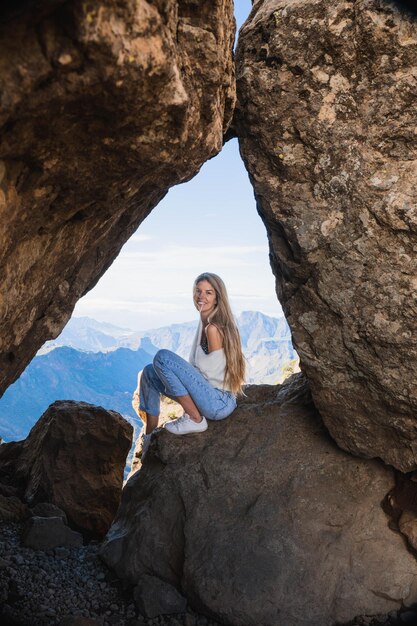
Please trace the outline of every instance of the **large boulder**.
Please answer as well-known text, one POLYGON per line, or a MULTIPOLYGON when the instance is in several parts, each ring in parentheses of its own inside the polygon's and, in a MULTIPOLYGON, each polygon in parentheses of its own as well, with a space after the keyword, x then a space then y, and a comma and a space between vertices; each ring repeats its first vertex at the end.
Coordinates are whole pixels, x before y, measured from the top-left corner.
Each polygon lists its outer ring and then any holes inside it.
POLYGON ((327 626, 351 620, 357 615, 384 613, 417 601, 417 562, 406 550, 401 536, 388 529, 388 519, 380 504, 394 484, 393 471, 378 461, 358 459, 339 449, 328 434, 311 403, 300 375, 295 375, 290 382, 280 387, 253 388, 235 413, 225 421, 210 423, 207 433, 177 438, 164 431, 158 433, 141 469, 132 476, 125 486, 119 511, 103 545, 102 556, 119 576, 136 585, 145 575, 156 576, 177 587, 193 607, 233 626, 278 626, 327 626))
POLYGON ((109 528, 120 502, 125 463, 132 441, 133 427, 118 413, 81 402, 57 401, 49 407, 32 429, 26 439, 18 446, 13 442, 0 445, 0 472, 20 486, 23 498, 31 505, 49 502, 64 510, 69 524, 89 537, 102 538, 109 528))
POLYGON ((266 227, 277 291, 292 331, 294 343, 310 382, 315 403, 337 444, 357 455, 381 458, 405 472, 417 468, 417 430, 414 424, 417 412, 417 338, 415 323, 416 260, 417 116, 417 19, 386 1, 266 0, 255 2, 250 17, 241 30, 237 51, 237 79, 238 101, 235 123, 242 153, 254 187, 259 211, 266 227))
POLYGON ((2 3, 0 10, 0 286, 0 394, 14 381, 45 340, 56 337, 68 320, 79 297, 92 288, 120 251, 122 245, 171 187, 194 176, 205 161, 219 152, 234 109, 235 91, 232 51, 235 26, 232 0, 103 0, 99 2, 52 0, 41 2, 2 3))

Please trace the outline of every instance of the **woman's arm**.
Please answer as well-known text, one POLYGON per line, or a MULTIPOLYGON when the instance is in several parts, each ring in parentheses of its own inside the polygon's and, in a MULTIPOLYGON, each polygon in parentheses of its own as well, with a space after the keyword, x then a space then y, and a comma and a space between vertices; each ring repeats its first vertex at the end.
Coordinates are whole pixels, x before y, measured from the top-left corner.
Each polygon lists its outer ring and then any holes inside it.
POLYGON ((221 334, 218 328, 213 324, 209 324, 205 330, 207 338, 209 354, 210 353, 223 347, 223 339, 221 334))

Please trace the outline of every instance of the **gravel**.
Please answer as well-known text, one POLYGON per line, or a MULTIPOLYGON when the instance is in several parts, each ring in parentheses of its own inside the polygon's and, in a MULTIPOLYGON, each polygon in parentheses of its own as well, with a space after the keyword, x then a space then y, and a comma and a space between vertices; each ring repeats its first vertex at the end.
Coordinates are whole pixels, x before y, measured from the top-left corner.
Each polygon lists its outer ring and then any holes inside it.
MULTIPOLYGON (((98 555, 100 544, 95 542, 79 547, 58 547, 52 550, 42 551, 24 547, 20 542, 21 526, 16 523, 0 523, 0 622, 2 626, 57 626, 68 616, 90 618, 101 626, 221 626, 217 622, 196 613, 189 606, 186 613, 147 619, 139 615, 133 602, 133 589, 124 586, 100 559, 98 555)), ((360 616, 345 626, 396 626, 417 625, 417 607, 391 612, 384 616, 360 616)))
POLYGON ((44 551, 27 548, 22 545, 20 539, 21 527, 16 523, 0 523, 0 623, 4 626, 51 626, 60 624, 68 616, 75 616, 93 619, 101 626, 182 626, 219 626, 217 622, 211 621, 187 608, 187 613, 147 619, 138 614, 133 601, 133 589, 125 587, 98 557, 99 545, 96 541, 81 547, 60 548, 44 551))

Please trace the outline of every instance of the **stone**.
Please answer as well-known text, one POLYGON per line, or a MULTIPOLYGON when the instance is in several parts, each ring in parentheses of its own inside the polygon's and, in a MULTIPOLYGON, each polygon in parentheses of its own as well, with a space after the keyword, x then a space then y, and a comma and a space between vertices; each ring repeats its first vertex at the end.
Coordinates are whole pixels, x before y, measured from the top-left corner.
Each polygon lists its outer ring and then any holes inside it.
POLYGON ((140 577, 134 590, 134 599, 137 610, 145 617, 152 618, 162 615, 167 614, 183 613, 186 609, 187 603, 186 599, 179 593, 175 587, 154 576, 144 574, 140 577))
POLYGON ((83 545, 83 540, 81 534, 68 528, 64 523, 61 517, 38 517, 34 516, 29 519, 23 533, 22 542, 24 546, 37 550, 47 550, 55 548, 59 546, 70 546, 77 547, 83 545))
POLYGON ((42 10, 33 2, 19 2, 17 8, 3 8, 0 35, 0 125, 2 140, 0 159, 0 278, 2 327, 0 334, 0 394, 16 379, 44 341, 56 337, 67 322, 78 299, 92 288, 117 256, 122 246, 171 187, 196 175, 202 164, 221 150, 224 135, 230 123, 235 101, 233 50, 235 27, 232 0, 214 0, 202 3, 191 0, 167 0, 120 2, 113 0, 97 3, 84 0, 75 3, 56 0, 42 3, 42 10))
POLYGON ((401 624, 406 624, 409 626, 416 626, 417 622, 417 613, 413 611, 406 611, 402 613, 401 612, 400 619, 401 624))
POLYGON ((375 615, 397 609, 402 601, 406 607, 417 601, 417 562, 405 548, 402 536, 389 530, 387 517, 380 504, 394 485, 394 472, 379 461, 356 458, 337 447, 329 435, 312 403, 302 376, 297 375, 280 387, 265 386, 261 400, 257 388, 248 387, 235 412, 226 421, 210 422, 207 432, 198 435, 175 437, 164 431, 158 433, 149 452, 150 458, 126 483, 118 513, 103 544, 100 555, 119 577, 134 585, 146 574, 158 577, 179 589, 193 609, 211 616, 218 621, 236 626, 275 626, 280 623, 290 626, 330 626, 351 621, 358 615, 375 615))
POLYGON ((67 517, 64 511, 50 502, 40 502, 32 507, 31 511, 34 516, 43 517, 61 517, 64 523, 67 524, 67 517))
POLYGON ((403 534, 411 550, 417 553, 417 476, 415 472, 410 474, 405 475, 397 472, 394 488, 387 495, 384 503, 386 512, 391 518, 391 527, 403 534))
POLYGON ((85 617, 77 616, 72 616, 72 615, 64 618, 59 622, 59 626, 96 626, 101 623, 94 619, 85 617))
POLYGON ((400 532, 405 536, 410 547, 417 553, 417 514, 409 511, 404 511, 401 515, 398 524, 400 532))
POLYGON ((8 473, 13 472, 24 493, 25 500, 33 506, 39 503, 50 502, 64 511, 71 526, 84 533, 87 538, 104 536, 110 526, 119 504, 123 482, 124 465, 131 445, 133 428, 120 414, 82 402, 66 401, 57 401, 49 407, 32 429, 20 448, 15 449, 12 443, 0 446, 0 473, 4 462, 8 473), (9 444, 13 450, 8 450, 9 444))
POLYGON ((415 190, 417 186, 416 98, 417 21, 393 3, 370 0, 328 2, 324 0, 266 0, 254 3, 251 14, 240 31, 236 59, 238 101, 234 121, 242 155, 254 187, 258 210, 266 226, 277 292, 292 332, 293 342, 301 360, 301 367, 309 380, 314 401, 335 441, 343 448, 362 457, 378 457, 404 472, 417 469, 417 431, 414 423, 417 412, 417 336, 415 330, 415 299, 417 268, 416 241, 417 218, 415 190))
MULTIPOLYGON (((58 558, 67 558, 70 554, 69 550, 65 547, 58 547, 54 549, 54 556, 58 558)), ((53 589, 50 589, 50 594, 53 595, 54 591, 53 589)), ((65 523, 64 519, 63 522, 65 523)))
POLYGON ((0 571, 5 569, 9 567, 10 565, 10 563, 4 559, 0 557, 0 571))
POLYGON ((17 488, 10 485, 7 485, 0 483, 0 495, 7 497, 12 496, 18 496, 18 490, 17 488))
POLYGON ((29 510, 26 504, 23 503, 18 497, 14 496, 6 497, 0 494, 0 522, 17 522, 22 520, 29 516, 29 510))

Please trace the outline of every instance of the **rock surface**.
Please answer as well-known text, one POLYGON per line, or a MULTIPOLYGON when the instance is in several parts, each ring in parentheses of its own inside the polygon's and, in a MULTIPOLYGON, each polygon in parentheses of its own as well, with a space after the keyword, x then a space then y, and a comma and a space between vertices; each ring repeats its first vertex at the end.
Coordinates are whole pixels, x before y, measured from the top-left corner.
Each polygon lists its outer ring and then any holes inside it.
POLYGON ((396 474, 396 480, 393 488, 387 496, 384 505, 386 512, 391 516, 391 527, 402 534, 406 540, 409 548, 417 557, 417 476, 416 472, 406 475, 399 473, 396 474))
POLYGON ((62 517, 43 517, 33 516, 28 521, 23 533, 22 542, 24 546, 36 550, 47 550, 59 547, 76 547, 83 545, 83 539, 81 534, 68 528, 64 523, 62 517))
POLYGON ((141 469, 126 484, 118 513, 104 544, 102 556, 118 575, 134 584, 145 574, 151 574, 176 586, 194 607, 226 624, 242 625, 330 626, 337 622, 347 622, 360 614, 386 613, 417 601, 417 563, 406 550, 401 536, 391 531, 380 503, 394 484, 393 472, 378 461, 357 459, 338 448, 327 434, 298 374, 281 387, 254 388, 232 417, 222 422, 211 422, 205 434, 175 438, 165 431, 158 433, 141 469))
POLYGON ((20 544, 20 525, 0 523, 0 623, 4 626, 86 626, 92 623, 102 626, 221 626, 215 622, 197 614, 188 607, 186 613, 147 619, 140 616, 134 605, 132 594, 127 592, 100 559, 98 554, 99 546, 95 542, 79 547, 61 548, 45 551, 28 549, 20 544))
POLYGON ((171 585, 154 576, 146 575, 146 574, 139 579, 134 591, 134 596, 135 604, 140 614, 146 617, 151 618, 167 614, 183 613, 186 611, 187 603, 186 599, 171 585))
POLYGON ((119 505, 122 486, 125 461, 131 445, 133 427, 117 413, 85 403, 68 401, 57 401, 49 407, 30 432, 26 440, 18 445, 13 442, 0 446, 0 473, 7 473, 20 484, 26 501, 32 504, 50 501, 66 513, 69 524, 89 536, 102 537, 107 531, 119 505), (14 458, 8 458, 14 453, 14 458))
POLYGON ((14 381, 45 340, 56 337, 69 318, 77 300, 92 287, 116 257, 121 247, 170 187, 193 176, 207 159, 218 153, 233 112, 235 93, 232 53, 235 26, 232 0, 179 0, 131 1, 104 0, 100 2, 55 0, 46 2, 3 3, 0 13, 0 288, 2 295, 0 302, 0 394, 14 381))
POLYGON ((417 92, 417 20, 383 0, 367 0, 327 2, 323 0, 258 0, 240 33, 237 51, 237 80, 238 102, 235 123, 242 154, 256 193, 258 208, 268 233, 272 266, 276 277, 277 291, 293 334, 294 343, 310 382, 314 401, 337 444, 355 454, 368 457, 379 457, 403 471, 417 468, 417 431, 414 423, 417 412, 417 346, 416 321, 417 231, 416 194, 417 181, 416 102, 417 92))
POLYGON ((40 517, 60 517, 65 524, 67 524, 67 517, 64 511, 63 511, 58 507, 53 504, 46 502, 40 502, 30 508, 32 515, 40 517))
POLYGON ((30 513, 28 508, 25 504, 21 502, 19 498, 15 496, 7 496, 0 495, 0 522, 15 522, 20 521, 28 517, 30 513))

